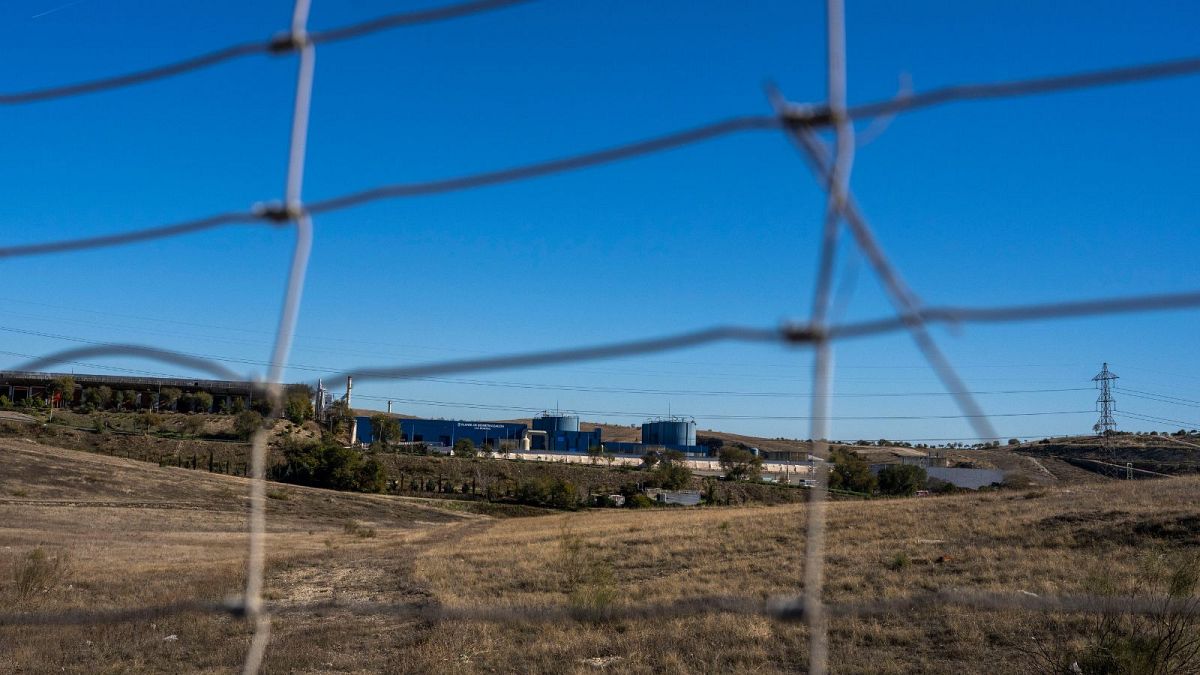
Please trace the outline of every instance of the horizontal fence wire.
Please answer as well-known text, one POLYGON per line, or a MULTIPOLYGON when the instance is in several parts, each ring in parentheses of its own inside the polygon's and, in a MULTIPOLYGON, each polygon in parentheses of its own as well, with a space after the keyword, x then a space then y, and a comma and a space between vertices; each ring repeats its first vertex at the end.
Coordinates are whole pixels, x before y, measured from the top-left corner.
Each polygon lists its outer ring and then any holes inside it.
MULTIPOLYGON (((113 76, 20 92, 0 93, 0 105, 22 105, 108 91, 177 76, 251 55, 296 54, 298 64, 284 199, 207 217, 110 234, 0 247, 0 259, 99 249, 187 235, 240 224, 294 229, 296 238, 267 377, 258 385, 279 412, 283 376, 300 307, 314 224, 311 217, 382 200, 437 195, 532 179, 622 161, 744 132, 779 130, 798 146, 827 196, 814 305, 809 320, 772 327, 719 326, 660 337, 415 365, 374 365, 347 372, 360 380, 394 380, 645 355, 723 342, 811 346, 815 357, 811 416, 814 423, 814 455, 825 455, 831 393, 833 343, 903 331, 910 334, 982 440, 996 438, 987 417, 937 346, 928 326, 1018 322, 1200 307, 1200 291, 1078 301, 986 307, 926 307, 890 263, 848 186, 854 155, 854 120, 881 118, 954 102, 1005 99, 1200 74, 1200 57, 1002 82, 954 85, 853 106, 846 102, 844 13, 841 0, 827 0, 828 86, 826 103, 795 103, 772 91, 774 114, 736 117, 594 151, 500 169, 414 183, 390 184, 308 202, 301 197, 316 45, 354 39, 385 30, 461 18, 527 4, 531 0, 479 0, 381 16, 345 26, 308 32, 309 0, 295 0, 290 28, 263 40, 231 45, 194 57, 113 76), (827 317, 836 243, 843 223, 885 287, 897 313, 874 320, 830 324, 827 317), (832 144, 818 137, 819 130, 833 130, 832 144)), ((440 621, 614 621, 727 613, 806 623, 810 630, 810 672, 823 673, 827 667, 826 623, 829 618, 880 615, 953 605, 979 609, 1192 616, 1199 612, 1197 600, 1140 596, 1045 596, 953 590, 849 603, 827 603, 821 600, 825 481, 810 491, 802 596, 767 599, 744 597, 696 597, 643 605, 619 605, 595 612, 567 606, 505 606, 460 608, 429 604, 327 602, 292 604, 265 602, 262 591, 266 555, 264 493, 267 433, 259 431, 252 440, 250 522, 244 594, 221 602, 199 600, 137 608, 0 613, 0 627, 129 622, 182 614, 205 613, 247 618, 255 627, 242 672, 258 672, 269 640, 271 615, 344 612, 440 621)), ((88 357, 135 357, 203 372, 225 380, 239 380, 238 373, 212 359, 149 346, 129 344, 88 344, 30 360, 19 368, 36 371, 88 357)))
POLYGON ((309 33, 301 40, 295 31, 283 32, 261 41, 245 42, 225 47, 197 56, 137 71, 70 84, 20 92, 0 93, 0 105, 20 105, 90 94, 137 85, 184 74, 250 55, 284 53, 301 49, 307 44, 332 43, 391 29, 455 19, 532 2, 532 0, 480 0, 428 9, 385 15, 347 26, 309 33))
MULTIPOLYGON (((887 317, 878 319, 834 325, 820 331, 807 324, 788 323, 778 327, 720 326, 655 338, 620 341, 592 346, 533 351, 524 353, 442 361, 411 366, 369 365, 338 373, 333 379, 351 374, 358 380, 401 380, 435 376, 565 364, 647 355, 725 342, 769 344, 801 347, 816 344, 819 334, 831 341, 869 338, 908 330, 905 317, 887 317)), ((1199 292, 1107 298, 1083 301, 988 307, 922 307, 920 315, 926 323, 958 326, 976 323, 1014 324, 1024 322, 1200 308, 1199 292)), ((81 359, 109 356, 131 356, 201 370, 222 379, 239 379, 238 375, 216 361, 156 347, 128 344, 101 344, 93 346, 66 349, 23 362, 13 369, 24 371, 41 371, 81 359)))

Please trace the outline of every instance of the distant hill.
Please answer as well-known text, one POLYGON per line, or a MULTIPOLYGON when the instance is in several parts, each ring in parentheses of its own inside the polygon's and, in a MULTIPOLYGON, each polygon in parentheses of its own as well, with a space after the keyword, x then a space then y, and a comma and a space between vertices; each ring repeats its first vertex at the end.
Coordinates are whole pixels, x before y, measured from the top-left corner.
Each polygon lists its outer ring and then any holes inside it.
POLYGON ((1200 473, 1200 434, 1121 434, 1111 437, 1107 448, 1099 436, 1058 437, 1023 443, 1017 446, 1008 446, 1014 451, 1034 457, 1055 457, 1098 472, 1114 475, 1121 474, 1127 464, 1143 471, 1175 475, 1200 473), (1108 463, 1118 466, 1105 468, 1108 463))

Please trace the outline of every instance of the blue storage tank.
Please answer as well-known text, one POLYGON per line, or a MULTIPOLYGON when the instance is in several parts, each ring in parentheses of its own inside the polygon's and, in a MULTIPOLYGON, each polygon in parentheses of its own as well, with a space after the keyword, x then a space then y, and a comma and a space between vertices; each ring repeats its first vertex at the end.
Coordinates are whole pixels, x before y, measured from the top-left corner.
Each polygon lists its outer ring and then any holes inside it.
POLYGON ((543 414, 533 419, 532 425, 534 430, 545 431, 552 435, 556 432, 564 431, 579 432, 579 417, 575 415, 563 415, 543 413, 543 414))
POLYGON ((694 420, 667 419, 646 421, 642 426, 642 443, 654 445, 673 445, 696 446, 696 425, 694 420))

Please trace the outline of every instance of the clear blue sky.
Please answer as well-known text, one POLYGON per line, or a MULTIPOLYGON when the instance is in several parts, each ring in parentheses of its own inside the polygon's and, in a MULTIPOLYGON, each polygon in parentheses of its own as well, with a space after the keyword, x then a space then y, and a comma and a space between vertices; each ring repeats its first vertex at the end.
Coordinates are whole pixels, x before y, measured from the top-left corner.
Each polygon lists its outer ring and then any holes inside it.
MULTIPOLYGON (((809 310, 823 201, 798 154, 778 132, 754 132, 614 165, 467 193, 385 202, 320 217, 292 362, 288 380, 307 380, 359 365, 398 364, 652 336, 727 322, 771 326, 809 310)), ((735 115, 769 112, 761 85, 774 80, 794 101, 819 100, 824 90, 823 2, 568 2, 548 1, 453 22, 397 30, 318 48, 305 196, 318 199, 377 185, 494 169, 634 140, 735 115)), ((1195 114, 1200 77, 1017 100, 953 105, 904 115, 858 153, 852 183, 864 211, 914 289, 930 304, 1008 304, 1200 288, 1195 114)), ((6 244, 105 233, 239 209, 281 196, 295 73, 294 56, 246 58, 156 84, 0 110, 4 162, 0 166, 0 231, 6 244)), ((292 239, 289 231, 241 226, 169 240, 92 252, 5 261, 0 298, 1 364, 74 345, 63 338, 141 343, 234 359, 267 359, 292 239)), ((1192 56, 1200 10, 1190 3, 849 2, 848 13, 850 96, 856 102, 891 96, 906 73, 917 90, 966 81, 988 81, 1192 56)), ((428 416, 511 419, 527 407, 616 412, 582 417, 628 424, 666 411, 696 415, 700 426, 768 436, 808 437, 808 421, 715 417, 808 415, 809 351, 729 344, 652 357, 359 386, 355 393, 452 404, 397 403, 396 411, 428 416), (712 392, 780 393, 788 396, 735 396, 712 392)), ((288 25, 290 3, 9 0, 0 5, 0 90, 14 91, 115 73, 270 35, 288 25)), ((935 331, 973 391, 1085 388, 1106 359, 1128 388, 1200 401, 1195 311, 935 331)), ((834 415, 855 417, 956 415, 906 335, 895 335, 839 345, 834 415)), ((1002 436, 1087 432, 1094 418, 1095 394, 1082 390, 980 396, 988 413, 1055 413, 994 419, 1002 436)), ((975 435, 962 419, 835 420, 834 438, 955 438, 975 435)), ((853 253, 841 258, 846 319, 877 317, 891 310, 869 271, 853 253)), ((310 25, 314 31, 421 4, 315 0, 310 25)), ((1200 409, 1118 394, 1119 409, 1200 425, 1200 409)), ((108 366, 175 372, 154 363, 110 360, 108 366)), ((1124 430, 1183 426, 1118 418, 1124 430)))

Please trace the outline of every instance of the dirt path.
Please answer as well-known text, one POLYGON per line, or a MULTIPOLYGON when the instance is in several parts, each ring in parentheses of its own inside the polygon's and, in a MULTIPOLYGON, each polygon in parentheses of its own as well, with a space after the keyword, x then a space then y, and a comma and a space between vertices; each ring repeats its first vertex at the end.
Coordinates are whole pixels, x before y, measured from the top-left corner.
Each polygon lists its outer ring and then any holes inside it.
POLYGON ((1035 467, 1047 476, 1052 479, 1056 481, 1060 479, 1056 476, 1048 469, 1036 458, 1031 457, 1027 457, 1028 461, 1032 463, 1035 467))

